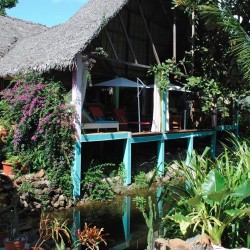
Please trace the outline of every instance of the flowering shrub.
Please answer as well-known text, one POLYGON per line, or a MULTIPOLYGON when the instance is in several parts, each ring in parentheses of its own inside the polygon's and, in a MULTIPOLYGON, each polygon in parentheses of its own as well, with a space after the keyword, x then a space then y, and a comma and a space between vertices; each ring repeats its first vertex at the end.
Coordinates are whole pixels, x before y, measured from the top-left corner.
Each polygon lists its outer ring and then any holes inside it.
POLYGON ((17 78, 13 82, 13 86, 1 92, 2 99, 7 103, 7 108, 2 112, 3 118, 11 124, 15 124, 15 128, 13 132, 13 138, 11 146, 14 153, 20 156, 25 164, 30 166, 30 171, 39 170, 43 168, 47 171, 54 186, 56 187, 60 186, 69 193, 72 189, 70 174, 70 168, 73 157, 73 153, 75 141, 75 128, 74 124, 75 114, 73 107, 69 104, 65 104, 65 93, 59 82, 46 81, 38 75, 26 75, 17 78))

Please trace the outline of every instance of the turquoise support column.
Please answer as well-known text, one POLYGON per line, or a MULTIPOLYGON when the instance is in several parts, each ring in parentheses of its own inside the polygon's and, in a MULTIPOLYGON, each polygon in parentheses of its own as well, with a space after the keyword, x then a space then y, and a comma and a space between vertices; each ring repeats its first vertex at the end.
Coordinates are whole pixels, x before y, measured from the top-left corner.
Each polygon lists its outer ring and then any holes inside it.
POLYGON ((124 211, 122 219, 124 232, 124 234, 127 248, 129 246, 129 242, 131 238, 130 227, 130 222, 131 206, 131 197, 127 196, 125 196, 124 199, 124 207, 123 205, 124 211))
POLYGON ((217 132, 215 129, 214 132, 211 136, 211 155, 213 158, 214 159, 215 158, 216 150, 216 144, 217 136, 217 132))
POLYGON ((71 172, 72 179, 73 185, 73 198, 75 199, 80 196, 81 182, 81 120, 82 106, 84 99, 86 88, 87 82, 88 68, 86 63, 84 64, 82 59, 82 55, 78 53, 76 60, 76 67, 73 72, 72 75, 72 103, 75 107, 76 113, 75 125, 76 131, 76 135, 75 156, 74 161, 71 172))
POLYGON ((125 175, 126 176, 124 185, 130 185, 131 183, 131 147, 132 149, 131 144, 131 138, 127 138, 129 139, 125 140, 124 145, 124 155, 123 159, 125 175))
POLYGON ((165 142, 163 138, 162 140, 158 141, 157 144, 157 170, 159 175, 163 175, 164 173, 164 169, 165 155, 164 157, 165 151, 165 142))
MULTIPOLYGON (((79 211, 74 208, 73 211, 73 220, 74 222, 71 229, 72 239, 72 241, 76 244, 78 240, 78 238, 76 234, 77 230, 80 229, 81 229, 80 213, 80 211, 79 211)), ((81 248, 80 244, 76 249, 80 250, 81 248)))
POLYGON ((194 138, 192 134, 188 139, 187 152, 186 161, 186 165, 189 165, 191 161, 192 154, 193 148, 194 138))
POLYGON ((163 186, 158 186, 156 191, 157 201, 158 213, 160 218, 163 218, 163 198, 165 197, 162 197, 163 190, 164 192, 163 186))

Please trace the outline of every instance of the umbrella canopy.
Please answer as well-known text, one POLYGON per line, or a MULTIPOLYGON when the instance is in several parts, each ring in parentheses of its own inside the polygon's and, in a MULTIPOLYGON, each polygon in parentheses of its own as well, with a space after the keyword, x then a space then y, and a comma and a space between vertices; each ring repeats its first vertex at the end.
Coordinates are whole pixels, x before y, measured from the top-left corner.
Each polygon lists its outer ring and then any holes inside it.
POLYGON ((115 79, 103 82, 93 85, 94 86, 112 87, 138 87, 143 88, 144 86, 144 85, 138 82, 135 82, 125 78, 117 78, 115 79))
MULTIPOLYGON (((175 85, 171 83, 170 83, 167 88, 166 90, 169 91, 173 91, 188 92, 192 92, 188 90, 187 90, 183 87, 177 86, 179 85, 175 85)), ((148 88, 154 88, 154 84, 151 84, 146 87, 148 88)))

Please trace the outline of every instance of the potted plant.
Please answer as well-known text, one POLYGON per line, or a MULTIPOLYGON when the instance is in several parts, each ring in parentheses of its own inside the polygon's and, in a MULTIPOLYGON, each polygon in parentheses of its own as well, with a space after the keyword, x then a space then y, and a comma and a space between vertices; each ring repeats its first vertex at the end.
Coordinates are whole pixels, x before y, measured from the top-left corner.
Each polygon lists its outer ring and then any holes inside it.
POLYGON ((10 207, 11 209, 8 211, 7 216, 9 224, 8 227, 8 233, 7 237, 3 240, 4 245, 6 250, 23 250, 27 241, 27 236, 23 234, 20 233, 19 221, 19 217, 22 212, 22 211, 18 209, 18 205, 19 197, 15 191, 12 195, 12 201, 10 207))
POLYGON ((7 153, 7 155, 6 160, 2 161, 3 171, 5 174, 5 175, 9 176, 13 176, 14 174, 14 172, 15 168, 16 168, 21 165, 20 157, 16 155, 12 155, 11 153, 7 153))

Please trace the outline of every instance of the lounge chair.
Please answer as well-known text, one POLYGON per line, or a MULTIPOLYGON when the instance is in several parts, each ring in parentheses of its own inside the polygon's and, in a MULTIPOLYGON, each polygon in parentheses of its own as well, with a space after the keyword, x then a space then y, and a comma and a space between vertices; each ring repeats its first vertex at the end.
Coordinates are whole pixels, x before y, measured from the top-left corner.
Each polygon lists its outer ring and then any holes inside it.
POLYGON ((101 129, 117 129, 115 130, 119 131, 119 122, 117 121, 98 120, 96 120, 92 119, 92 118, 84 108, 82 111, 82 118, 83 124, 82 128, 85 130, 89 130, 96 129, 98 133, 100 130, 101 129))
POLYGON ((128 119, 126 115, 126 114, 123 109, 120 109, 118 108, 113 110, 117 120, 119 121, 120 126, 138 125, 145 126, 149 127, 152 123, 147 121, 136 122, 132 121, 128 121, 128 119))

